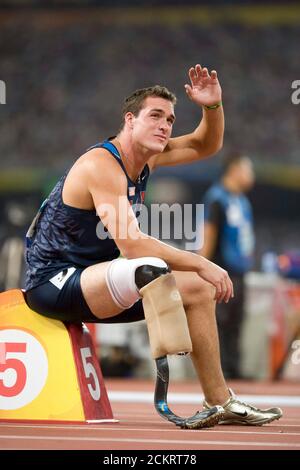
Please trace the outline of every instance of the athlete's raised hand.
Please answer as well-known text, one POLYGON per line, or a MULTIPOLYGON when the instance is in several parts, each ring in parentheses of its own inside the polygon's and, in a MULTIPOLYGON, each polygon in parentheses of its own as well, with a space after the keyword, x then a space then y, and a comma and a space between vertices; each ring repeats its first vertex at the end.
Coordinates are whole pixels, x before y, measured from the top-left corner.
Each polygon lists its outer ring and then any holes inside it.
POLYGON ((222 95, 222 91, 217 77, 217 73, 214 69, 209 75, 208 69, 206 67, 202 68, 198 63, 196 66, 189 69, 189 76, 191 85, 187 84, 185 86, 186 92, 190 99, 194 102, 199 105, 209 106, 213 106, 221 102, 222 95))

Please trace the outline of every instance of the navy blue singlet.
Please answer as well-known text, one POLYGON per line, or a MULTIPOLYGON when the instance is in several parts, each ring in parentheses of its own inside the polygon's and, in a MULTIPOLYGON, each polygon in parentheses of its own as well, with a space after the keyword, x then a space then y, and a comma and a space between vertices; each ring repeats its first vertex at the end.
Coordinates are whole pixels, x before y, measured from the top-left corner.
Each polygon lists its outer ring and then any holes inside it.
MULTIPOLYGON (((27 263, 26 282, 25 288, 28 290, 42 284, 62 269, 72 266, 84 268, 100 262, 109 261, 118 257, 120 253, 114 239, 99 237, 99 225, 101 223, 100 232, 103 233, 104 228, 100 219, 95 210, 86 210, 72 207, 65 204, 62 199, 62 192, 67 172, 58 182, 39 210, 28 231, 27 238, 26 259, 27 263)), ((127 174, 120 155, 117 149, 110 141, 106 140, 89 148, 104 148, 110 152, 120 165, 126 175, 128 184, 127 195, 129 201, 136 213, 140 210, 140 206, 144 201, 146 186, 149 175, 149 166, 145 166, 136 183, 131 180, 127 174)))

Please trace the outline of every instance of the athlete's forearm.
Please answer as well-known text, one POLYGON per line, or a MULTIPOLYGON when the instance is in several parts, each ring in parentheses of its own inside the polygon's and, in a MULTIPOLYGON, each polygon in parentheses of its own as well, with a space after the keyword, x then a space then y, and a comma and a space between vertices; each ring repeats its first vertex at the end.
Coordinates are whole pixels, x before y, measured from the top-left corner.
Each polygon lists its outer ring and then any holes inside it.
POLYGON ((186 251, 178 249, 145 234, 141 234, 141 236, 133 243, 128 246, 125 252, 121 253, 128 259, 150 256, 161 258, 174 270, 199 272, 202 265, 202 256, 186 251))
POLYGON ((122 254, 129 259, 134 258, 146 257, 146 256, 159 258, 163 260, 169 265, 171 269, 181 271, 191 271, 196 273, 203 279, 213 285, 216 289, 215 300, 220 301, 224 300, 227 302, 233 294, 233 286, 227 272, 215 264, 203 257, 194 253, 181 250, 170 246, 141 232, 135 241, 131 240, 126 245, 126 251, 122 250, 122 254))

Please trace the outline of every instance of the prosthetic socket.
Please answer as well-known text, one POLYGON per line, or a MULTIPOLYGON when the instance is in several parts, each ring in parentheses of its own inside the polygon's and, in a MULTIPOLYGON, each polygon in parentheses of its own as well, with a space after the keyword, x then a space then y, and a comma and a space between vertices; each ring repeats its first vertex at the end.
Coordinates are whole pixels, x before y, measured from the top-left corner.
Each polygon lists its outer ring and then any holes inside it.
POLYGON ((172 273, 160 275, 139 290, 142 299, 145 317, 147 324, 152 355, 154 359, 170 354, 174 354, 187 353, 192 351, 192 344, 186 317, 181 297, 176 285, 175 279, 172 273))

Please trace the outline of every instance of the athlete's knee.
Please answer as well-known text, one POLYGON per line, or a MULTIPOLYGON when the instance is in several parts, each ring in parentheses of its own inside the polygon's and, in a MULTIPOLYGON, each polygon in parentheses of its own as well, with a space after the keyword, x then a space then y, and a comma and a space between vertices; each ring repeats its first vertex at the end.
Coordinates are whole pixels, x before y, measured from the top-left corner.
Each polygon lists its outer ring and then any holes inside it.
POLYGON ((194 291, 192 295, 194 301, 198 304, 204 305, 208 305, 214 302, 215 292, 215 287, 211 284, 206 281, 199 279, 198 283, 194 286, 194 291))
POLYGON ((106 284, 115 303, 122 309, 126 309, 133 305, 138 300, 141 298, 140 289, 159 277, 170 272, 168 265, 162 259, 154 257, 144 257, 140 258, 128 260, 121 258, 113 261, 110 263, 106 272, 106 284))
POLYGON ((206 304, 216 303, 215 302, 215 296, 216 290, 214 286, 206 281, 201 279, 201 281, 197 292, 199 296, 201 303, 206 304))
POLYGON ((183 302, 185 307, 191 306, 195 304, 199 305, 209 305, 215 302, 214 298, 215 296, 215 287, 206 281, 202 279, 194 273, 186 273, 187 279, 184 285, 182 294, 183 302))

